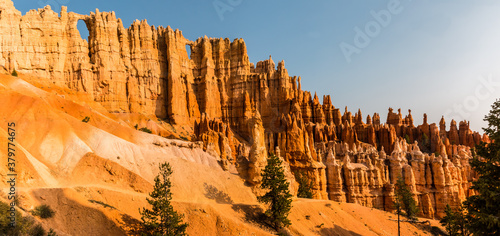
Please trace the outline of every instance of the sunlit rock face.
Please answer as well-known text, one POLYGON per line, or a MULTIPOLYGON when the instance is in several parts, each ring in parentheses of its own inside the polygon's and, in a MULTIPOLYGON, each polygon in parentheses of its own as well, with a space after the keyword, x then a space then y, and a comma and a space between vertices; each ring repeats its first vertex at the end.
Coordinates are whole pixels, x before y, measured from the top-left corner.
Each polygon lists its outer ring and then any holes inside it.
POLYGON ((415 126, 411 111, 404 117, 400 110, 389 109, 386 123, 381 123, 379 114, 368 115, 365 120, 360 110, 353 115, 346 107, 343 114, 332 103, 330 96, 324 96, 321 103, 317 95, 301 89, 301 77, 289 76, 283 60, 276 64, 272 58, 252 64, 249 60, 245 42, 241 39, 234 40, 203 37, 193 41, 186 39, 179 30, 148 25, 147 21, 136 21, 126 29, 114 12, 101 12, 97 9, 88 16, 69 12, 63 6, 59 13, 48 7, 30 11, 24 15, 15 9, 11 0, 0 0, 0 65, 9 70, 39 76, 57 85, 88 94, 112 113, 139 113, 167 120, 172 123, 190 128, 195 138, 203 142, 203 149, 217 157, 221 165, 227 170, 232 164, 249 184, 259 185, 259 175, 265 165, 268 153, 279 151, 279 156, 285 160, 290 182, 294 184, 291 172, 300 171, 313 181, 314 198, 356 203, 391 211, 395 180, 401 175, 412 190, 422 210, 421 215, 429 217, 442 216, 445 204, 456 206, 472 193, 468 187, 475 176, 469 165, 472 147, 482 141, 489 141, 487 137, 471 131, 467 121, 452 121, 447 132, 444 118, 438 124, 428 124, 426 114, 421 125, 415 126), (88 40, 82 39, 76 26, 82 20, 89 30, 88 40))
MULTIPOLYGON (((469 164, 472 155, 469 147, 453 145, 450 157, 444 151, 438 156, 421 152, 417 143, 409 144, 404 140, 396 140, 391 155, 387 155, 384 150, 378 151, 372 146, 363 144, 353 149, 348 149, 346 143, 332 143, 321 147, 327 149, 327 159, 326 163, 328 186, 328 194, 331 200, 351 202, 371 207, 388 210, 393 210, 394 186, 399 177, 403 178, 406 184, 411 190, 421 209, 420 215, 428 217, 442 217, 446 203, 456 207, 468 196, 473 194, 469 188, 472 180, 476 177, 469 164)), ((446 146, 442 145, 441 150, 445 150, 446 146)))

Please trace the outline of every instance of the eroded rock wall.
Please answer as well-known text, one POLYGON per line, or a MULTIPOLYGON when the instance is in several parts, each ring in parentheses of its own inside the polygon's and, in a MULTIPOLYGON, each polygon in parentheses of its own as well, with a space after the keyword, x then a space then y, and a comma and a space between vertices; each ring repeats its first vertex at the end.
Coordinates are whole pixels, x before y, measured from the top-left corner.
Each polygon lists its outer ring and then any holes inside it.
POLYGON ((411 111, 404 117, 399 109, 397 114, 390 108, 386 123, 381 123, 379 114, 367 115, 366 120, 359 109, 354 115, 346 108, 343 113, 333 105, 330 96, 324 96, 321 103, 317 95, 301 89, 301 77, 289 76, 283 60, 276 64, 272 58, 252 64, 249 60, 245 43, 242 39, 229 40, 204 37, 193 41, 186 39, 179 30, 148 25, 147 21, 136 21, 126 29, 114 12, 101 12, 97 9, 88 16, 69 12, 64 6, 58 14, 48 7, 29 11, 25 16, 16 10, 10 0, 0 0, 0 65, 8 69, 38 76, 58 85, 89 94, 111 112, 122 113, 139 113, 164 119, 192 130, 196 139, 203 142, 203 149, 218 157, 224 169, 233 164, 248 183, 259 185, 259 172, 263 167, 268 152, 277 152, 285 160, 288 173, 299 171, 312 180, 315 198, 352 202, 391 211, 395 180, 401 175, 412 189, 424 215, 430 217, 442 215, 445 204, 456 205, 470 195, 469 186, 474 175, 468 164, 471 154, 470 148, 481 141, 489 141, 487 137, 471 131, 467 121, 451 121, 449 131, 443 118, 438 125, 428 123, 425 114, 421 125, 415 126, 411 111), (77 28, 78 21, 84 21, 89 31, 88 41, 81 38, 77 28), (189 56, 185 47, 192 49, 189 56))
POLYGON ((133 112, 181 121, 189 122, 200 116, 191 85, 193 82, 192 67, 185 47, 188 42, 180 31, 167 28, 149 26, 146 21, 135 21, 128 29, 124 27, 121 20, 117 18, 114 12, 94 12, 89 15, 82 15, 69 12, 63 6, 59 15, 48 6, 42 9, 32 10, 23 16, 13 6, 10 0, 2 0, 0 18, 0 29, 2 36, 0 63, 10 71, 16 70, 23 73, 28 73, 47 79, 59 86, 66 86, 71 89, 88 93, 111 112, 133 112), (78 21, 84 21, 89 31, 88 41, 81 38, 77 27, 78 21))

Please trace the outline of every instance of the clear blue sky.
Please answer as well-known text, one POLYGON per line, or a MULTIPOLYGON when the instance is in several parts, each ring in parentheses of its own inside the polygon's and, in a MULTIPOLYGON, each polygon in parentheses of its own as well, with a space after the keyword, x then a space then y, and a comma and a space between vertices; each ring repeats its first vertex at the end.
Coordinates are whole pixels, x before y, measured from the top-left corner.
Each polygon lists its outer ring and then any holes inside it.
POLYGON ((67 5, 69 11, 86 14, 98 8, 102 11, 115 11, 127 27, 136 19, 147 19, 149 24, 168 26, 182 30, 185 37, 191 40, 204 36, 230 38, 243 38, 247 44, 250 60, 255 63, 272 56, 275 62, 285 60, 290 75, 302 76, 302 88, 317 93, 320 97, 324 94, 331 94, 334 105, 342 110, 347 106, 351 112, 361 108, 364 116, 378 112, 384 122, 388 107, 401 108, 405 116, 407 109, 412 109, 413 118, 419 125, 422 121, 422 113, 427 112, 430 122, 439 122, 441 115, 446 113, 447 127, 453 117, 457 120, 470 119, 472 128, 479 131, 485 124, 482 120, 496 98, 500 98, 500 35, 500 1, 485 1, 448 0, 438 1, 385 0, 373 1, 347 0, 317 0, 313 1, 295 0, 147 0, 140 1, 119 0, 14 0, 15 6, 24 13, 30 9, 40 8, 49 3, 58 13, 61 5, 67 5), (372 13, 382 14, 378 22, 372 13), (343 53, 342 48, 349 48, 348 53, 343 53))

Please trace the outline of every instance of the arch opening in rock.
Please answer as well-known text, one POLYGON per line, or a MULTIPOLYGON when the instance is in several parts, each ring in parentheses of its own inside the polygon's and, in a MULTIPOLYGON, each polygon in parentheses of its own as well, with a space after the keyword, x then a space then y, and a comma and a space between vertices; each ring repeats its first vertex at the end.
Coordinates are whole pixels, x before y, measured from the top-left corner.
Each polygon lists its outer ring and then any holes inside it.
POLYGON ((88 53, 89 58, 92 58, 90 47, 90 32, 86 21, 82 19, 79 19, 77 23, 77 28, 79 32, 81 38, 87 41, 88 45, 89 52, 88 53))
POLYGON ((191 59, 191 45, 187 44, 186 45, 186 51, 189 59, 191 59))
POLYGON ((89 31, 86 24, 83 19, 79 19, 81 20, 78 20, 77 27, 78 30, 82 39, 87 40, 88 43, 89 41, 89 31))

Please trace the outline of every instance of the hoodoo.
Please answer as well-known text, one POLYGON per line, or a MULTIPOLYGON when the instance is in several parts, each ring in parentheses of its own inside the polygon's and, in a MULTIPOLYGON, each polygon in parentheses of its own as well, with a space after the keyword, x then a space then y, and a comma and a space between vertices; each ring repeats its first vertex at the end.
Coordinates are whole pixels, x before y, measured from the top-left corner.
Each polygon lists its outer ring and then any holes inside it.
POLYGON ((192 42, 184 37, 180 30, 151 26, 145 21, 136 21, 126 29, 114 12, 95 12, 85 15, 69 12, 64 6, 59 13, 48 7, 21 14, 10 0, 0 0, 0 64, 9 72, 15 70, 25 75, 36 76, 55 85, 86 94, 110 113, 120 115, 138 114, 159 119, 187 130, 190 141, 201 141, 200 148, 216 157, 224 169, 235 169, 251 185, 257 185, 268 153, 277 150, 292 171, 299 170, 312 180, 315 198, 355 203, 384 210, 392 210, 395 184, 398 176, 402 176, 418 201, 422 215, 430 218, 443 216, 446 204, 457 206, 472 193, 469 188, 475 176, 469 165, 472 147, 488 138, 470 130, 468 121, 451 121, 447 131, 444 117, 439 124, 429 124, 425 113, 422 125, 415 125, 411 110, 404 118, 400 108, 396 114, 390 107, 385 124, 381 123, 379 114, 368 115, 365 120, 360 109, 353 115, 346 107, 344 113, 334 106, 330 96, 324 96, 321 103, 317 95, 301 89, 301 78, 289 75, 283 60, 275 64, 272 58, 255 63, 250 63, 244 39, 200 38, 192 42), (84 21, 89 31, 88 40, 82 39, 77 28, 78 21, 84 21), (185 46, 192 48, 189 56, 185 46))

